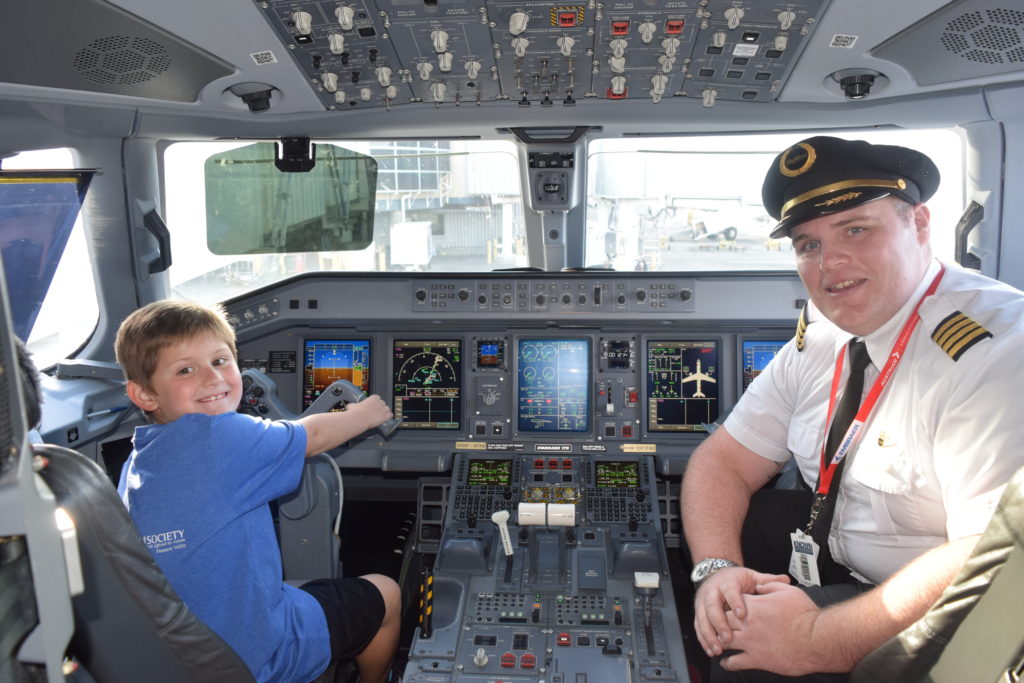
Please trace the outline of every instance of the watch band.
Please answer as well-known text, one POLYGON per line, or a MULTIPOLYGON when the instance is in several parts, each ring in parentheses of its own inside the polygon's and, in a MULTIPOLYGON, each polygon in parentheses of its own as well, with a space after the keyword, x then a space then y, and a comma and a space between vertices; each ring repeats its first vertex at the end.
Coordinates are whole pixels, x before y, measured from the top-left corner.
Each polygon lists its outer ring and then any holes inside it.
POLYGON ((691 575, 691 580, 694 584, 698 588, 705 580, 718 571, 723 568, 740 566, 739 564, 728 559, 716 558, 704 558, 695 566, 691 575))

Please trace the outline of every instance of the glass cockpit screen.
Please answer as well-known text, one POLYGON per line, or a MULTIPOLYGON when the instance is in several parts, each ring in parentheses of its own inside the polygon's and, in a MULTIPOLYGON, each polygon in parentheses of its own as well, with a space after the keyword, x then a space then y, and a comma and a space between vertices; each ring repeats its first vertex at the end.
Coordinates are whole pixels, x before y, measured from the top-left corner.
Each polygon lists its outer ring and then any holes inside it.
POLYGON ((508 486, 511 478, 511 461, 494 459, 474 459, 469 461, 469 469, 466 483, 470 486, 508 486))
POLYGON ((547 339, 519 339, 517 350, 518 384, 518 427, 520 432, 588 432, 590 428, 590 339, 547 339))
POLYGON ((769 363, 787 342, 783 340, 743 340, 742 345, 742 390, 745 391, 756 377, 766 368, 769 363))
POLYGON ((337 380, 348 380, 364 393, 369 393, 370 373, 370 340, 306 340, 304 346, 303 373, 303 410, 309 407, 331 383, 337 380))
POLYGON ((717 341, 661 341, 649 340, 647 346, 647 374, 648 430, 652 432, 696 432, 707 431, 706 425, 715 421, 719 414, 718 363, 717 341))
POLYGON ((599 461, 595 462, 595 487, 600 489, 605 488, 640 488, 639 462, 634 461, 599 461))
POLYGON ((462 380, 461 342, 456 340, 395 341, 393 345, 393 376, 394 416, 402 420, 400 427, 404 429, 450 429, 457 430, 461 428, 461 398, 462 380))

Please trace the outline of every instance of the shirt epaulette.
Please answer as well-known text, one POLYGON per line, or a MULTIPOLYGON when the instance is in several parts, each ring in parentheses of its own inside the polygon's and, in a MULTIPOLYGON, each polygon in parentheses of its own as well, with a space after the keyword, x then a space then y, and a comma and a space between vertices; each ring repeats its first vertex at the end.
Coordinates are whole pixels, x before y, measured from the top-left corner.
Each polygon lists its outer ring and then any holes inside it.
POLYGON ((931 337, 940 348, 955 361, 959 360, 962 355, 973 346, 986 338, 991 338, 993 335, 976 321, 959 311, 955 311, 940 322, 932 332, 931 337))
POLYGON ((805 304, 801 311, 798 321, 795 334, 797 351, 801 352, 804 350, 805 344, 805 336, 809 323, 807 319, 807 304, 805 304))

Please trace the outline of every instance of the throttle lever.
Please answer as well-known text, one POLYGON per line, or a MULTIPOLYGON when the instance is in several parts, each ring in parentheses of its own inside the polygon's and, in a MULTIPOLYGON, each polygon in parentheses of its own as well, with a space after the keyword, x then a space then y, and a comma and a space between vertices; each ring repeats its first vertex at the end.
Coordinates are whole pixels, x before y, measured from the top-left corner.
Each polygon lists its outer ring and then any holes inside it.
MULTIPOLYGON (((303 413, 303 415, 313 414, 330 411, 340 401, 347 403, 358 403, 366 397, 361 390, 350 381, 339 379, 330 384, 313 402, 303 413)), ((379 425, 377 429, 382 436, 386 438, 391 436, 402 422, 401 418, 392 418, 379 425)))

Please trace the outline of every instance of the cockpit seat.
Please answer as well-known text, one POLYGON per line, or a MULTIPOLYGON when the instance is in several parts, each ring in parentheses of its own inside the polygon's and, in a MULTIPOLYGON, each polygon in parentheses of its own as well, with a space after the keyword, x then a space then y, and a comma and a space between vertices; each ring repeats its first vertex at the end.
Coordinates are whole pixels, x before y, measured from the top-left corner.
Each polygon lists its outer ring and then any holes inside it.
POLYGON ((187 681, 217 683, 253 683, 254 678, 240 657, 184 605, 146 549, 129 515, 106 474, 96 464, 74 450, 52 445, 33 445, 34 452, 48 461, 39 473, 53 492, 59 505, 69 513, 77 529, 85 591, 72 599, 75 630, 69 651, 95 680, 105 683, 183 683, 187 681))
POLYGON ((922 618, 864 658, 851 674, 851 683, 911 682, 960 683, 964 681, 983 682, 1024 680, 1024 628, 1021 624, 1024 611, 1024 468, 1020 468, 1009 482, 990 523, 965 565, 949 587, 922 618))

